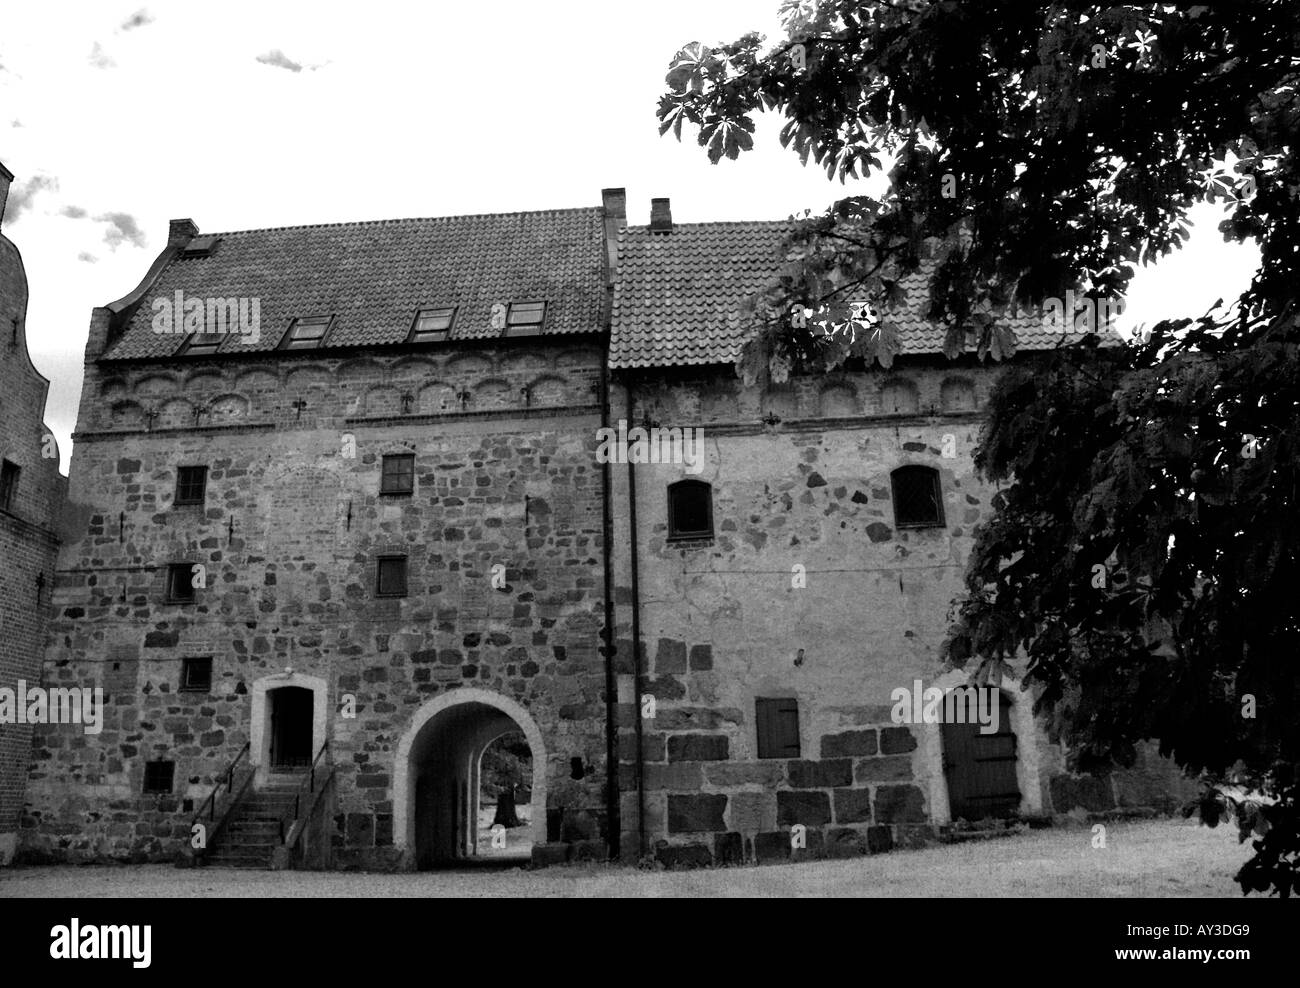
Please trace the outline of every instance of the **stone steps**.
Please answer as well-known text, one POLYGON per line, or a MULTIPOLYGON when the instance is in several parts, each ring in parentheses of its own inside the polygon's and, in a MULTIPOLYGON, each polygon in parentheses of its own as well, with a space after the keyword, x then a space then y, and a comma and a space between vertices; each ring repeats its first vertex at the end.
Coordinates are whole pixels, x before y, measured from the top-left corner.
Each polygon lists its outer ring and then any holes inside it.
POLYGON ((206 859, 208 866, 236 868, 269 868, 275 850, 281 843, 281 825, 292 811, 294 800, 299 795, 306 771, 299 773, 277 773, 269 778, 268 783, 246 797, 237 808, 234 815, 223 830, 206 859))

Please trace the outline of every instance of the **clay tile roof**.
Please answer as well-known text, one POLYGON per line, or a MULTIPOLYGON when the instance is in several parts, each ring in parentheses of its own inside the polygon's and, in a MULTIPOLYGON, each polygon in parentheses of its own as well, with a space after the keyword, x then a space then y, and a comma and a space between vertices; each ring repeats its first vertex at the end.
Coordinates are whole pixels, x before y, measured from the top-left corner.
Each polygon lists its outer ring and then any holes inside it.
MULTIPOLYGON (((748 332, 739 312, 743 299, 763 289, 781 264, 778 245, 793 226, 790 220, 677 224, 670 234, 652 234, 647 227, 629 227, 620 232, 619 260, 612 311, 610 367, 622 368, 735 362, 748 332)), ((908 294, 906 309, 890 314, 899 327, 903 354, 933 354, 941 352, 944 330, 919 314, 927 296, 927 274, 924 269, 901 281, 908 294)), ((1040 318, 1023 315, 1011 320, 1021 350, 1049 349, 1062 341, 1062 333, 1044 328, 1040 318)))
POLYGON ((259 298, 261 335, 258 343, 248 344, 237 338, 222 341, 219 353, 275 350, 295 317, 333 314, 335 318, 324 347, 404 343, 418 308, 458 306, 450 340, 501 336, 490 325, 492 304, 546 300, 545 336, 600 331, 604 328, 603 221, 600 208, 589 208, 288 227, 223 233, 209 256, 177 256, 163 268, 106 358, 164 357, 177 351, 186 336, 152 332, 153 301, 181 290, 187 298, 259 298))

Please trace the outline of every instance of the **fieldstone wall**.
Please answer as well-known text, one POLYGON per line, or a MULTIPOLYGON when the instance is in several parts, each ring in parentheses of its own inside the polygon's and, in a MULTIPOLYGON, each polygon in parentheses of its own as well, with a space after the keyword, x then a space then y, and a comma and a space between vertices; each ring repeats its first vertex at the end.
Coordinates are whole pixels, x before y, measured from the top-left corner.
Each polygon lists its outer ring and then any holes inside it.
MULTIPOLYGON (((692 542, 668 540, 668 485, 689 476, 682 464, 636 466, 643 679, 636 683, 628 607, 619 611, 620 751, 624 858, 646 851, 668 866, 868 853, 925 841, 941 822, 930 795, 944 783, 939 750, 923 725, 893 723, 891 693, 932 683, 945 672, 938 656, 977 528, 990 515, 993 490, 977 479, 971 458, 996 370, 974 364, 912 360, 893 368, 794 380, 778 387, 745 388, 725 373, 644 373, 629 382, 634 398, 621 412, 635 424, 704 428, 707 463, 697 478, 712 485, 714 538, 692 542), (889 474, 909 463, 936 469, 942 486, 944 525, 930 528, 897 527, 889 474), (799 757, 758 758, 755 713, 759 697, 798 701, 799 757), (638 718, 645 763, 637 773, 638 718), (644 813, 644 840, 636 827, 644 813)), ((1080 782, 1065 774, 1063 755, 1036 730, 1017 743, 1035 747, 1036 776, 1021 796, 1036 815, 1067 811, 1079 802, 1164 801, 1170 766, 1146 765, 1142 781, 1120 772, 1112 782, 1080 782)), ((621 472, 615 482, 616 547, 633 538, 625 522, 630 486, 621 472)), ((630 600, 631 564, 624 558, 617 579, 619 602, 630 600)))
POLYGON ((45 676, 48 684, 104 687, 107 709, 103 732, 91 738, 37 730, 23 826, 23 854, 30 859, 168 859, 188 836, 191 814, 250 736, 253 684, 286 670, 328 683, 328 736, 338 773, 337 864, 376 867, 410 866, 394 844, 393 795, 396 747, 422 703, 465 684, 520 703, 539 726, 547 745, 548 818, 593 820, 585 839, 605 840, 605 662, 597 647, 603 618, 601 483, 594 457, 599 346, 571 340, 550 347, 512 346, 342 358, 315 355, 107 366, 90 359, 71 474, 71 512, 61 559, 45 676), (408 451, 416 456, 415 494, 405 497, 379 495, 381 457, 408 451), (192 604, 167 603, 166 565, 202 564, 207 578, 192 604), (376 559, 387 553, 408 555, 408 596, 376 597, 376 559), (206 502, 197 508, 173 505, 178 465, 208 465, 206 502), (181 660, 208 654, 215 660, 211 693, 180 690, 181 660), (144 764, 156 759, 176 762, 172 794, 143 794, 144 764), (493 566, 504 566, 505 586, 492 586, 493 566))

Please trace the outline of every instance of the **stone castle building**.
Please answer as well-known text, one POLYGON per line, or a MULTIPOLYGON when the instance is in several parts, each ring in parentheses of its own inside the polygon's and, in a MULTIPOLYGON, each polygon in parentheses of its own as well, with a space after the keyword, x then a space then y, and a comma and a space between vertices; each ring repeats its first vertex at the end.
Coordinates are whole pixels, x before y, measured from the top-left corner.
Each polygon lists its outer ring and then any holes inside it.
MULTIPOLYGON (((864 853, 928 839, 954 820, 1168 807, 1172 773, 1156 760, 1104 779, 1070 777, 1014 680, 1003 681, 996 733, 968 724, 898 723, 892 691, 965 682, 938 662, 951 601, 992 492, 975 478, 970 456, 997 367, 939 356, 939 331, 914 315, 900 317, 906 353, 890 371, 860 367, 774 386, 743 387, 732 370, 744 333, 737 306, 772 275, 786 222, 674 224, 667 200, 655 200, 650 226, 627 227, 623 190, 606 190, 601 207, 202 234, 189 219, 172 222, 167 246, 135 290, 92 315, 44 673, 47 686, 101 686, 106 706, 98 735, 45 724, 34 735, 19 853, 28 860, 148 859, 380 868, 424 868, 486 851, 478 818, 480 756, 503 733, 522 731, 532 755, 530 852, 537 863, 614 857, 688 864, 864 853), (617 427, 703 430, 699 462, 629 462, 597 455, 617 427)), ((1028 320, 1018 326, 1022 360, 1058 341, 1028 320)))
MULTIPOLYGON (((26 343, 27 283, 23 260, 16 246, 0 232, 0 689, 16 696, 27 686, 40 686, 47 620, 55 582, 56 520, 66 489, 66 480, 59 472, 58 448, 42 421, 49 382, 32 366, 26 343)), ((0 709, 0 864, 9 864, 15 853, 32 741, 32 725, 0 709)), ((0 163, 0 231, 14 174, 0 163)))

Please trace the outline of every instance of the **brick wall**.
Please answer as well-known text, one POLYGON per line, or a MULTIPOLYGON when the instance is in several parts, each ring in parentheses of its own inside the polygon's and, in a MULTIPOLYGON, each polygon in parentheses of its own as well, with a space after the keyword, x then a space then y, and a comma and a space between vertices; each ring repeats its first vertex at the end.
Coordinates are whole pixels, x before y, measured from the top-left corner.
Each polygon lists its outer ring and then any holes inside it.
MULTIPOLYGON (((56 546, 54 520, 64 494, 65 480, 58 472, 58 450, 42 421, 48 384, 30 363, 26 343, 27 284, 21 256, 11 241, 0 235, 0 458, 16 465, 21 470, 10 508, 0 512, 0 688, 17 690, 20 680, 34 687, 40 683, 41 655, 52 590, 56 546)), ((15 850, 32 730, 27 724, 0 723, 0 865, 9 863, 15 850)))

